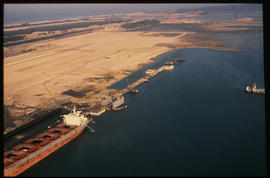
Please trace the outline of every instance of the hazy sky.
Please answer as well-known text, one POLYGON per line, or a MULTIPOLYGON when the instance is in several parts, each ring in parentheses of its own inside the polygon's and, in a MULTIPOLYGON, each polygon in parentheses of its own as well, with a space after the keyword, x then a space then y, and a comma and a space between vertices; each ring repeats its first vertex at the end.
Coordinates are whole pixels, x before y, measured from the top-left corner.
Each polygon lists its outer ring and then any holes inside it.
POLYGON ((30 21, 43 20, 56 19, 68 17, 98 15, 122 13, 145 12, 163 10, 168 10, 180 8, 189 8, 210 6, 217 5, 225 5, 223 4, 207 4, 209 3, 201 4, 177 4, 173 3, 169 4, 162 3, 156 4, 149 4, 4 4, 4 24, 19 22, 24 21, 30 21))

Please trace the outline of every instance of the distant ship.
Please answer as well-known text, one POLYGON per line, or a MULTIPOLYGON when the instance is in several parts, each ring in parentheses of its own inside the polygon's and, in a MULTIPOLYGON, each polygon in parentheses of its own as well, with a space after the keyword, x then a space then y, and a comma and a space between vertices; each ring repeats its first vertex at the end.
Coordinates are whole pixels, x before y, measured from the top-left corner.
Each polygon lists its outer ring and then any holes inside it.
POLYGON ((175 65, 176 63, 177 62, 169 61, 164 64, 169 65, 175 65))
POLYGON ((264 88, 262 89, 257 89, 256 87, 256 83, 253 83, 253 87, 251 89, 248 85, 247 87, 246 85, 245 92, 252 93, 260 93, 265 94, 265 89, 264 88))
POLYGON ((4 152, 4 176, 16 176, 20 174, 34 165, 61 147, 75 138, 80 135, 89 122, 90 122, 94 119, 89 119, 87 118, 74 108, 72 113, 67 114, 63 116, 63 123, 58 124, 55 128, 50 128, 45 132, 38 135, 34 138, 28 140, 23 144, 18 145, 12 148, 12 150, 4 152))

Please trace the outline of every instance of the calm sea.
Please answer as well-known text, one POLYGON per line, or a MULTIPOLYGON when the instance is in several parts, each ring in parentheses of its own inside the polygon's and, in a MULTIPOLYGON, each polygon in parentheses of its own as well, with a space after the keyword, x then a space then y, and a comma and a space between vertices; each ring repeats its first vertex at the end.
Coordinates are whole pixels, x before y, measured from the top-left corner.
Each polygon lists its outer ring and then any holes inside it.
MULTIPOLYGON (((244 33, 235 35, 220 35, 221 39, 231 40, 231 46, 247 50, 243 52, 222 51, 207 49, 183 49, 171 51, 157 58, 157 62, 150 67, 157 67, 167 61, 172 60, 182 59, 186 61, 176 65, 173 71, 165 71, 138 87, 140 91, 138 94, 125 94, 125 100, 128 105, 128 110, 116 112, 107 112, 101 116, 95 118, 96 123, 92 125, 96 132, 92 133, 87 129, 78 137, 22 174, 22 176, 213 176, 255 176, 266 175, 265 110, 265 100, 264 95, 254 95, 243 92, 244 87, 255 82, 259 88, 264 88, 263 53, 263 38, 262 33, 244 33)), ((128 82, 141 75, 138 71, 132 75, 128 82)), ((114 86, 119 88, 125 84, 124 80, 114 86)))
POLYGON ((73 18, 86 16, 109 15, 111 18, 113 14, 117 14, 122 13, 122 14, 129 13, 144 12, 163 11, 167 11, 172 9, 181 8, 196 8, 208 6, 215 6, 221 4, 171 4, 167 4, 163 3, 159 4, 136 4, 138 3, 132 4, 127 3, 125 4, 116 4, 118 3, 110 4, 95 4, 91 3, 81 4, 53 4, 4 4, 4 25, 18 23, 35 22, 47 20, 56 20, 66 18, 73 18))

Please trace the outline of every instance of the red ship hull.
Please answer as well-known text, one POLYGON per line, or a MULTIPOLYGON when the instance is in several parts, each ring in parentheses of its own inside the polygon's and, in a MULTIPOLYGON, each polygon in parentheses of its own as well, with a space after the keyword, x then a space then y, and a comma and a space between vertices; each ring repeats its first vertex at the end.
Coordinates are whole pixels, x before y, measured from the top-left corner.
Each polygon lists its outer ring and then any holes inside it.
MULTIPOLYGON (((15 158, 11 158, 5 157, 5 155, 9 155, 12 151, 8 151, 10 152, 4 154, 4 171, 4 176, 16 176, 20 174, 34 165, 43 159, 69 142, 81 134, 85 127, 80 127, 82 128, 77 127, 79 128, 61 129, 63 130, 63 134, 55 134, 54 132, 54 136, 59 136, 58 137, 55 141, 55 138, 49 139, 40 139, 44 141, 43 144, 37 145, 31 144, 30 141, 34 141, 36 139, 31 139, 27 141, 26 141, 24 145, 28 146, 32 146, 36 150, 38 150, 31 153, 23 153, 21 150, 20 152, 17 150, 13 151, 13 153, 17 153, 17 160, 15 155, 15 158), (43 151, 42 148, 53 142, 57 143, 47 148, 47 149, 43 151), (75 133, 68 136, 67 136, 71 131, 78 129, 75 133), (24 158, 28 159, 27 160, 21 164, 20 161, 24 158), (60 140, 59 142, 57 141, 60 140)), ((51 128, 47 131, 50 132, 51 128)), ((90 121, 89 119, 88 124, 90 121)))

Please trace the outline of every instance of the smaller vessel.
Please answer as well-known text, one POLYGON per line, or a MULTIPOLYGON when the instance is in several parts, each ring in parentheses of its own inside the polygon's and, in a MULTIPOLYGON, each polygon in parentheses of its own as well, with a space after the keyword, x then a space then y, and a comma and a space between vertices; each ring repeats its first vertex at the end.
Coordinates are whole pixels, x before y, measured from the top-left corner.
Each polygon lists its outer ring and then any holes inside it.
POLYGON ((168 65, 172 65, 176 64, 176 63, 172 61, 169 61, 164 64, 168 65))
POLYGON ((124 106, 115 108, 115 109, 112 110, 114 111, 118 111, 127 109, 128 106, 126 105, 124 106))
POLYGON ((265 94, 265 89, 264 88, 260 89, 257 89, 256 87, 256 83, 253 83, 253 87, 251 89, 248 85, 247 87, 246 85, 245 92, 252 93, 258 93, 265 94))
POLYGON ((140 91, 138 89, 130 88, 128 86, 129 93, 138 93, 140 91))

